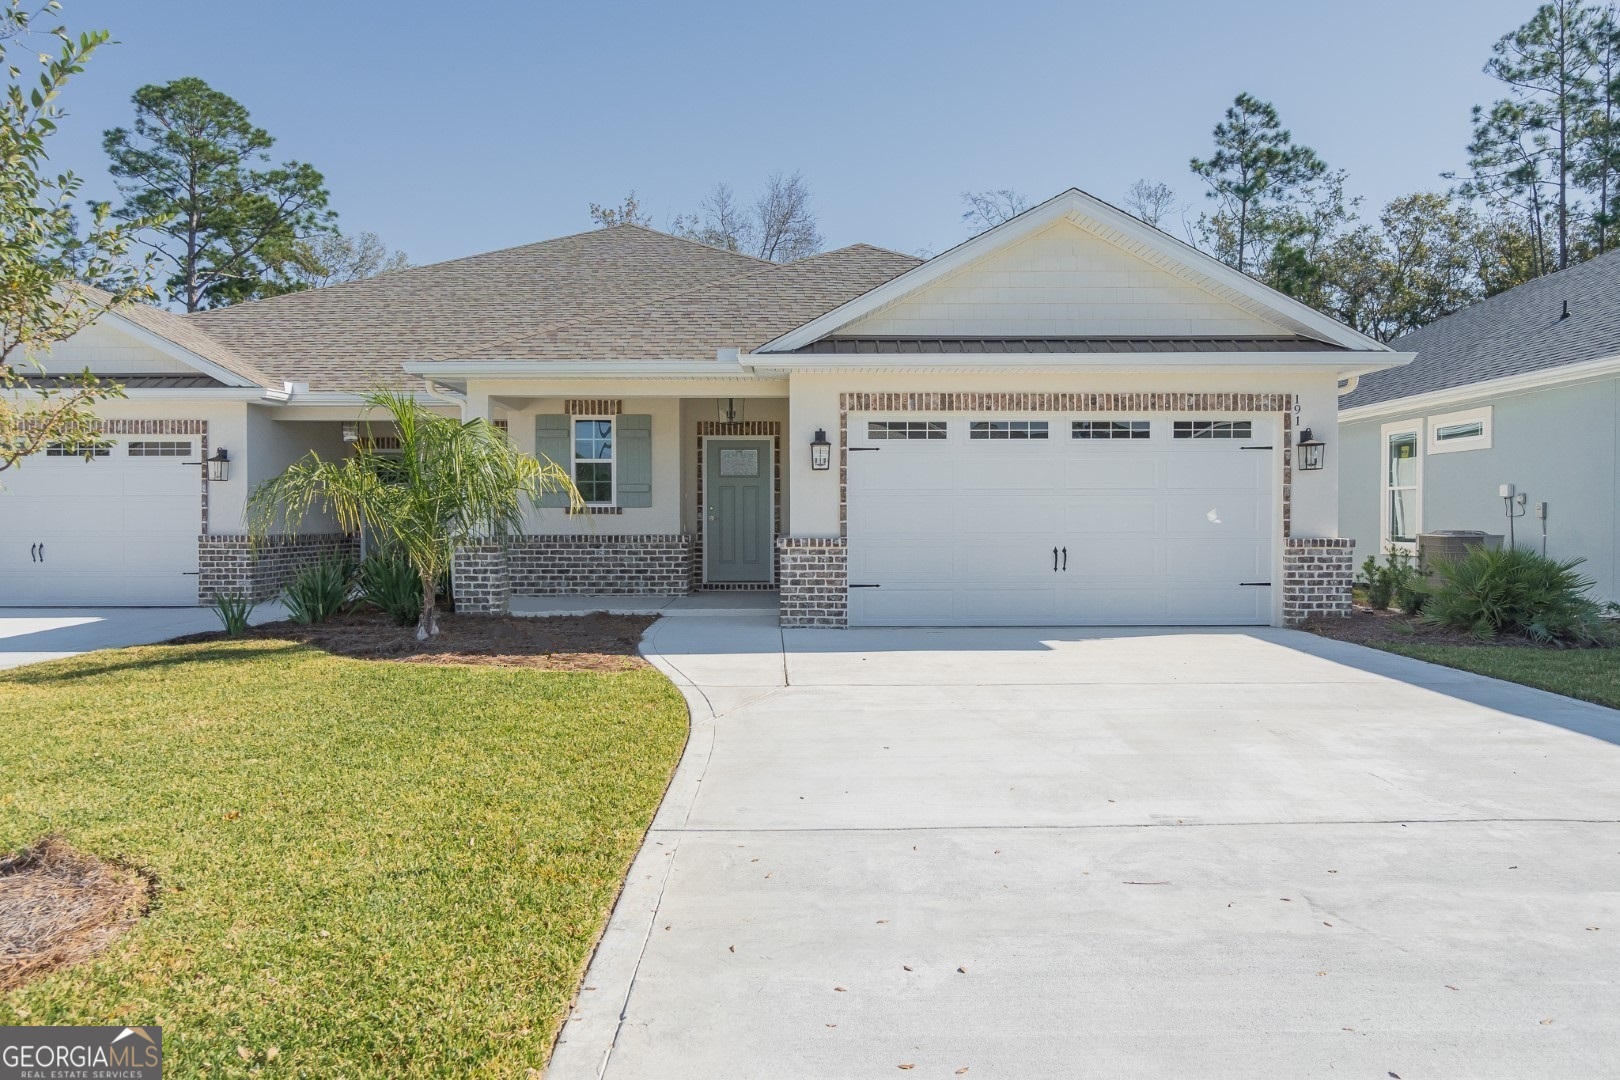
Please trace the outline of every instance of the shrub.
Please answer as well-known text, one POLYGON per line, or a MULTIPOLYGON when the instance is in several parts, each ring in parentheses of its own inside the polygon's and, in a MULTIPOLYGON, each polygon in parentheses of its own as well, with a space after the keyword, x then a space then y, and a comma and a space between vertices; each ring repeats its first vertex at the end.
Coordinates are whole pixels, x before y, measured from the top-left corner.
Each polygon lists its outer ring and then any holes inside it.
POLYGON ((1501 634, 1519 634, 1541 643, 1582 644, 1613 644, 1615 631, 1604 617, 1604 607, 1587 595, 1594 582, 1577 571, 1584 559, 1554 560, 1529 549, 1491 549, 1474 548, 1458 559, 1442 561, 1434 567, 1439 581, 1431 587, 1425 610, 1426 621, 1486 638, 1501 634))
POLYGON ((354 567, 350 561, 340 556, 334 556, 303 566, 283 592, 283 599, 292 621, 304 625, 324 622, 342 610, 351 595, 354 567))
POLYGON ((238 638, 244 634, 251 613, 256 603, 250 596, 231 593, 217 593, 213 596, 210 606, 222 622, 224 630, 229 637, 238 638))
POLYGON ((1384 565, 1380 566, 1375 556, 1368 556, 1363 562, 1358 583, 1363 586, 1368 605, 1377 610, 1386 610, 1393 604, 1410 616, 1422 610, 1427 593, 1422 567, 1412 556, 1403 551, 1391 550, 1386 555, 1384 565))
POLYGON ((410 625, 419 621, 422 605, 422 586, 416 571, 403 556, 389 550, 378 550, 362 561, 358 574, 359 595, 362 600, 386 613, 400 626, 410 625))

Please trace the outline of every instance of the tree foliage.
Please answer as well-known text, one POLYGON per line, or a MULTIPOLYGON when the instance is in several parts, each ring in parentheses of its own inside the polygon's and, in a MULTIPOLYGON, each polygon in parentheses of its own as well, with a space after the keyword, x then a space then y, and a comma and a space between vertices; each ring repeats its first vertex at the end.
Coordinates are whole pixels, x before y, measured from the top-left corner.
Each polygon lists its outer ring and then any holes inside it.
POLYGON ((149 293, 141 267, 126 259, 133 242, 128 229, 112 221, 103 205, 84 207, 86 222, 79 222, 81 180, 70 172, 47 173, 48 143, 63 115, 58 96, 109 36, 104 30, 73 35, 62 24, 40 29, 37 24, 59 16, 56 2, 34 7, 10 0, 0 10, 0 59, 9 77, 0 108, 0 337, 0 473, 54 443, 87 453, 102 442, 94 407, 99 402, 124 395, 121 387, 84 372, 46 377, 42 361, 51 349, 113 310, 138 301, 149 293), (38 76, 28 78, 19 53, 38 59, 38 76), (99 281, 108 291, 79 287, 76 278, 99 281))
POLYGON ((435 414, 405 394, 381 391, 366 396, 367 409, 387 413, 399 452, 380 451, 370 434, 353 445, 353 454, 339 461, 326 460, 313 451, 252 491, 246 507, 250 534, 261 542, 280 522, 293 534, 316 507, 331 514, 343 531, 357 533, 363 528, 409 561, 420 582, 423 602, 416 635, 420 641, 438 633, 437 584, 448 574, 457 547, 504 537, 522 530, 527 500, 548 491, 565 490, 576 508, 583 505, 567 473, 558 465, 518 451, 502 431, 483 418, 465 422, 435 414))
POLYGON ((295 160, 274 164, 269 154, 275 139, 253 123, 245 106, 194 76, 159 85, 144 85, 133 94, 135 117, 131 127, 107 130, 103 143, 124 201, 116 213, 122 221, 146 224, 142 237, 172 271, 166 282, 169 297, 190 312, 305 288, 294 269, 301 245, 332 225, 324 179, 312 166, 295 160))
POLYGON ((1011 188, 963 192, 960 197, 965 207, 960 219, 965 222, 977 233, 997 226, 1027 210, 1030 204, 1027 198, 1011 188))
POLYGON ((811 208, 811 192, 800 172, 789 175, 778 172, 768 177, 764 190, 748 206, 741 203, 730 186, 720 181, 702 201, 696 213, 675 216, 669 228, 673 234, 724 249, 776 262, 789 262, 820 252, 823 243, 816 216, 811 208))
POLYGON ((1329 173, 1328 167, 1310 148, 1294 143, 1291 134, 1282 127, 1274 105, 1241 92, 1214 129, 1215 152, 1207 159, 1192 158, 1190 169, 1208 185, 1207 196, 1217 205, 1216 213, 1200 217, 1199 231, 1216 256, 1241 272, 1255 272, 1265 267, 1274 245, 1311 212, 1308 204, 1316 196, 1317 186, 1329 173))
POLYGON ((374 232, 362 231, 353 235, 334 230, 319 233, 297 243, 288 270, 292 277, 306 287, 313 288, 359 280, 380 274, 407 268, 411 265, 406 253, 398 250, 390 251, 386 243, 374 232))
POLYGON ((651 217, 642 210, 635 191, 631 189, 619 206, 607 206, 591 203, 589 207, 590 217, 599 228, 606 228, 623 225, 651 226, 651 217))
POLYGON ((1124 199, 1124 208, 1130 213, 1151 226, 1162 228, 1169 215, 1180 210, 1178 197, 1172 187, 1164 182, 1155 182, 1142 178, 1133 182, 1124 199))

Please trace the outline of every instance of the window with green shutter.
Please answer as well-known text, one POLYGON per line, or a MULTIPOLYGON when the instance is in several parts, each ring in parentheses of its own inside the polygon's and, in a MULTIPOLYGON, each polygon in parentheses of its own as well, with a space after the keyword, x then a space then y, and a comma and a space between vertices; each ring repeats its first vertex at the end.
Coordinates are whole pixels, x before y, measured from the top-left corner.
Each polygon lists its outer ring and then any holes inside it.
MULTIPOLYGON (((581 417, 547 413, 536 417, 536 455, 555 463, 567 471, 587 506, 641 508, 652 506, 652 481, 651 416, 629 415, 614 417, 581 417)), ((541 507, 565 507, 569 501, 563 492, 548 492, 538 501, 541 507)))

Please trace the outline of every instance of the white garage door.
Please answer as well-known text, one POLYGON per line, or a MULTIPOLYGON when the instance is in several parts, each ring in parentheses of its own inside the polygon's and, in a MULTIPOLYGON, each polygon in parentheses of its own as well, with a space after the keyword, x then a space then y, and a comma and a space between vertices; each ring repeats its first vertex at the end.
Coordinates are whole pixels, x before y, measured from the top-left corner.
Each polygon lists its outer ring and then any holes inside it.
POLYGON ((1280 527, 1274 513, 1275 421, 1269 417, 978 415, 923 418, 912 415, 850 418, 847 494, 851 625, 980 625, 1263 624, 1271 622, 1273 550, 1280 527))
POLYGON ((95 606, 190 605, 197 604, 197 537, 200 530, 200 449, 198 436, 163 436, 122 439, 92 461, 53 452, 34 456, 0 474, 0 605, 95 606))

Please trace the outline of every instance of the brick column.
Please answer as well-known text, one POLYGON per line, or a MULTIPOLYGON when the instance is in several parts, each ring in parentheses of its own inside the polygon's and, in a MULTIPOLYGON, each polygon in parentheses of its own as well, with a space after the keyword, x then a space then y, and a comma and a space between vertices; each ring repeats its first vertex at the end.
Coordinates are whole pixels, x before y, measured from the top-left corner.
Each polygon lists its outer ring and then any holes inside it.
POLYGON ((501 542, 487 542, 462 547, 455 551, 452 570, 453 591, 456 613, 461 614, 508 614, 511 591, 506 548, 501 542))
POLYGON ((1298 625, 1312 619, 1343 618, 1351 615, 1351 593, 1354 575, 1354 540, 1346 538, 1305 538, 1291 537, 1284 540, 1283 571, 1283 620, 1286 625, 1298 625))
POLYGON ((847 627, 847 544, 843 538, 783 537, 777 541, 780 626, 785 627, 847 627))

